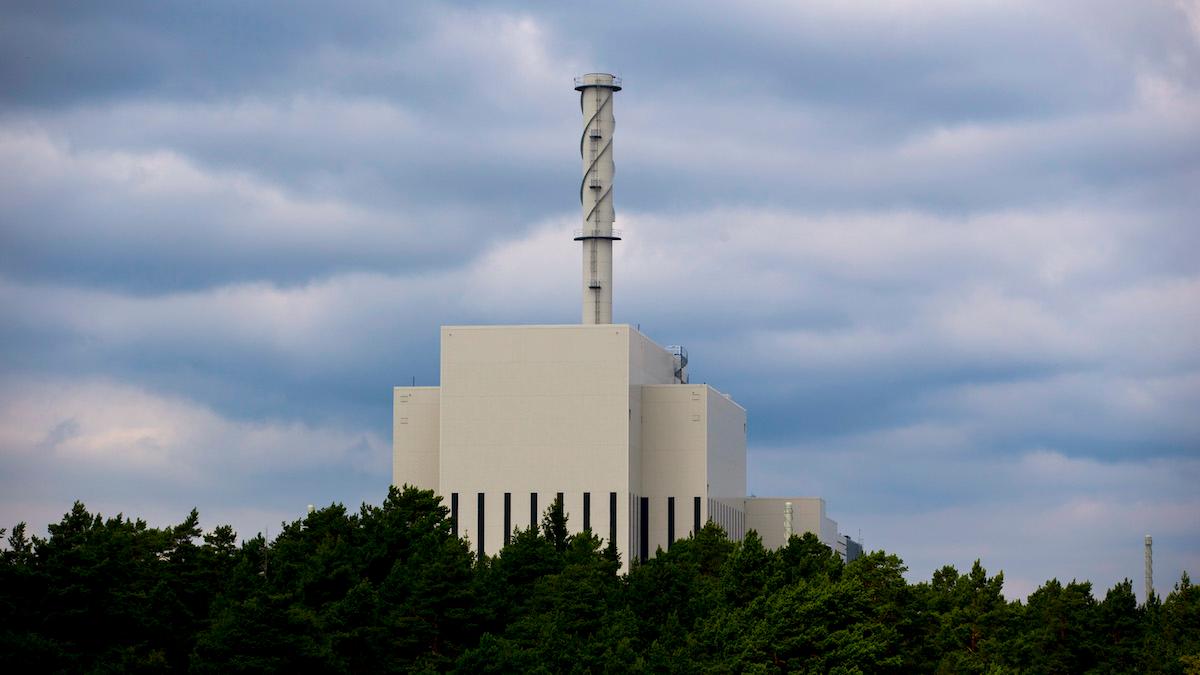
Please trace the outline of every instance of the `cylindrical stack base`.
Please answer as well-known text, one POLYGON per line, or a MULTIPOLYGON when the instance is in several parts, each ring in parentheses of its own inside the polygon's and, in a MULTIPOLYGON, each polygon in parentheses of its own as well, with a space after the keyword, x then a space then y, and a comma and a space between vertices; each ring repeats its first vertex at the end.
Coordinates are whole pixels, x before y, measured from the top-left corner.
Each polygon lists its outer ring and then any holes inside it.
POLYGON ((582 294, 583 298, 582 309, 582 324, 607 324, 612 322, 612 240, 595 238, 582 240, 582 294))

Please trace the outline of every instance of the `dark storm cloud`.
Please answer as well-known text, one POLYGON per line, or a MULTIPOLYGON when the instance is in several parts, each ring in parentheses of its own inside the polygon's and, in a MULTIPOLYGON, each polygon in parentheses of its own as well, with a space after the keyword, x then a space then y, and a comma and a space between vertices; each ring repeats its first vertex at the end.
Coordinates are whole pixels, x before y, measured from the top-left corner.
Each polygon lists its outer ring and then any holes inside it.
POLYGON ((50 107, 131 97, 182 99, 219 99, 248 95, 279 95, 302 83, 306 68, 323 50, 369 49, 394 40, 412 39, 426 23, 419 12, 396 13, 390 3, 360 3, 340 7, 316 2, 264 2, 247 5, 235 3, 130 2, 103 4, 6 2, 0 36, 0 81, 4 100, 14 104, 50 107))

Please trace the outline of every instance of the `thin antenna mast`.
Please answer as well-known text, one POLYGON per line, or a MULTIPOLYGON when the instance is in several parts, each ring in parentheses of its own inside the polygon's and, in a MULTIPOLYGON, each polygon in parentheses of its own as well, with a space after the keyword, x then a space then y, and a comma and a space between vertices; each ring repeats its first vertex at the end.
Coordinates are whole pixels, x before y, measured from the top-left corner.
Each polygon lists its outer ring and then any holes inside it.
POLYGON ((1151 535, 1147 534, 1144 539, 1144 585, 1145 601, 1148 602, 1150 598, 1154 593, 1153 582, 1152 557, 1152 539, 1151 535))

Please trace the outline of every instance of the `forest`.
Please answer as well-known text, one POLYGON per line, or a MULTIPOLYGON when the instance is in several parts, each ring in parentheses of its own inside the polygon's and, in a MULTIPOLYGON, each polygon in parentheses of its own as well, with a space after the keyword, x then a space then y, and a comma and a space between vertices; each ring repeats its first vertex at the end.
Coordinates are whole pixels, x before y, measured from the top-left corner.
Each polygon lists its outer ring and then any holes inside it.
POLYGON ((1023 601, 1005 600, 1002 574, 991 575, 977 562, 967 571, 945 565, 927 581, 908 583, 901 558, 878 550, 846 564, 811 534, 792 538, 782 550, 766 550, 755 533, 732 543, 714 523, 621 575, 616 549, 587 531, 570 535, 560 502, 548 507, 539 526, 515 530, 510 543, 495 555, 477 559, 466 542, 454 536, 446 507, 431 491, 392 488, 381 506, 364 504, 356 513, 337 503, 284 526, 272 542, 258 536, 241 541, 228 525, 203 533, 196 510, 177 526, 156 529, 137 519, 91 513, 79 502, 43 537, 28 535, 24 523, 0 532, 8 540, 0 555, 0 670, 7 672, 479 672, 1106 673, 1200 673, 1200 591, 1185 573, 1168 595, 1138 604, 1128 579, 1098 597, 1089 582, 1049 580, 1023 601))

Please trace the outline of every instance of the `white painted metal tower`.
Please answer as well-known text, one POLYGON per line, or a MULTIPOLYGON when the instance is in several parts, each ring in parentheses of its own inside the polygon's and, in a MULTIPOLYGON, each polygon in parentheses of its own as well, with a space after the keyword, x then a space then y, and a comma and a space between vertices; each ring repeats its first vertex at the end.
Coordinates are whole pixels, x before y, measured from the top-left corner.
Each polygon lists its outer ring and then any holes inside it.
POLYGON ((621 89, 621 79, 610 74, 591 73, 575 79, 576 90, 580 92, 582 113, 584 122, 580 143, 583 173, 580 189, 580 198, 583 215, 583 228, 575 232, 575 240, 582 241, 582 324, 607 324, 612 322, 612 243, 621 238, 619 231, 613 229, 615 214, 613 203, 613 134, 615 123, 613 112, 613 94, 621 89))

